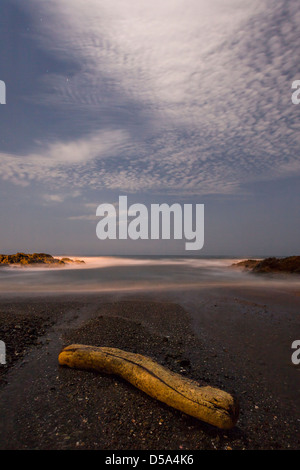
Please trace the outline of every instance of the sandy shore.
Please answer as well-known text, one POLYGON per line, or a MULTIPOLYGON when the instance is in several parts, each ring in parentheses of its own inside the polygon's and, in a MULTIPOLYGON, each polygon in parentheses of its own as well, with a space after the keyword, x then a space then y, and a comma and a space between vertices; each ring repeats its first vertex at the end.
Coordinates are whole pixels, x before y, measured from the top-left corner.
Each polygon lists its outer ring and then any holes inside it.
POLYGON ((299 392, 300 372, 291 362, 291 344, 299 331, 299 297, 278 293, 278 298, 262 292, 223 291, 219 289, 197 293, 129 296, 100 295, 4 298, 0 299, 0 338, 7 344, 7 366, 0 366, 0 404, 0 449, 107 449, 112 450, 131 449, 164 450, 229 449, 299 449, 299 392), (119 348, 147 355, 174 371, 203 383, 215 386, 235 394, 239 399, 241 408, 240 417, 236 427, 229 431, 221 431, 159 403, 119 378, 59 367, 56 359, 62 347, 73 342, 119 348))

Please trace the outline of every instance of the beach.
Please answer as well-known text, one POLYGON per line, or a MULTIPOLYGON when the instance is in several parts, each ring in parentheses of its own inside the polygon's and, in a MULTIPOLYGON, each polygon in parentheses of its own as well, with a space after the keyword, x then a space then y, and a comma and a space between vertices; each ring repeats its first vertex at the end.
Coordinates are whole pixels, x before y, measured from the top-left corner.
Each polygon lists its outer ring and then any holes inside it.
POLYGON ((203 465, 202 451, 212 451, 214 455, 244 454, 248 450, 300 450, 300 148, 299 141, 300 77, 299 62, 300 2, 296 0, 158 1, 59 0, 49 1, 0 0, 0 42, 2 47, 0 81, 1 136, 0 141, 0 450, 99 450, 100 464, 152 465, 203 465), (163 460, 167 453, 192 459, 163 460), (141 457, 152 451, 155 461, 141 457))
POLYGON ((77 293, 3 294, 0 301, 0 338, 7 344, 7 364, 1 367, 0 398, 1 402, 0 449, 59 449, 138 450, 186 450, 299 449, 300 405, 299 401, 300 371, 291 361, 291 346, 299 331, 299 289, 247 286, 230 286, 213 286, 202 289, 171 289, 130 292, 81 292, 77 293), (236 426, 230 430, 221 430, 200 421, 157 401, 118 377, 92 372, 65 368, 58 365, 58 355, 62 348, 73 343, 112 347, 148 356, 169 369, 199 382, 219 388, 235 395, 240 403, 240 415, 236 426))

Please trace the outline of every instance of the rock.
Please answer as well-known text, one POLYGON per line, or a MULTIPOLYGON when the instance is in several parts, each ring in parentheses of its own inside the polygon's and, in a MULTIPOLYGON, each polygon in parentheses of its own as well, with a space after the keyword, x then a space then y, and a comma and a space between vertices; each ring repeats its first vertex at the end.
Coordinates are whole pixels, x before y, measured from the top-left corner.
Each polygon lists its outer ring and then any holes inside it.
POLYGON ((287 273, 300 274, 300 256, 292 256, 284 258, 277 258, 273 257, 262 260, 248 260, 242 261, 238 263, 233 264, 232 267, 243 268, 254 273, 287 273))
POLYGON ((66 263, 84 264, 86 263, 82 260, 74 259, 76 260, 69 259, 71 258, 63 257, 65 258, 61 258, 61 262, 66 263))
POLYGON ((260 262, 253 268, 253 272, 258 273, 270 273, 274 272, 279 273, 277 272, 288 273, 296 273, 300 274, 300 256, 290 256, 292 257, 280 258, 267 258, 260 262))
POLYGON ((0 257, 0 265, 10 265, 14 264, 21 265, 39 264, 46 265, 44 264, 51 265, 57 265, 55 266, 64 265, 69 262, 72 263, 74 262, 79 263, 84 263, 84 261, 78 260, 74 261, 68 258, 64 258, 60 259, 54 258, 52 255, 44 253, 39 253, 27 254, 19 252, 11 255, 7 255, 1 254, 0 257))
POLYGON ((253 260, 249 259, 236 263, 232 264, 232 267, 243 268, 246 270, 251 270, 260 263, 260 260, 253 260))

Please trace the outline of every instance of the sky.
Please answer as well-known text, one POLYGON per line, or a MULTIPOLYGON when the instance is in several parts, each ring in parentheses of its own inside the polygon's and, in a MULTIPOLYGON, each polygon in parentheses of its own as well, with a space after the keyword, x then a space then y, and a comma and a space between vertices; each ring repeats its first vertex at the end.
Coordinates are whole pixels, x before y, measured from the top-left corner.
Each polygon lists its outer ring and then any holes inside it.
POLYGON ((300 106, 292 103, 292 82, 300 79, 300 6, 298 0, 151 0, 0 0, 0 79, 6 83, 6 105, 0 105, 0 253, 13 253, 17 251, 77 255, 128 254, 183 254, 205 256, 284 256, 300 254, 300 106), (205 204, 204 247, 199 252, 187 253, 181 240, 129 241, 99 240, 96 235, 96 207, 103 203, 117 204, 120 195, 127 195, 130 204, 141 203, 147 206, 156 203, 205 204))

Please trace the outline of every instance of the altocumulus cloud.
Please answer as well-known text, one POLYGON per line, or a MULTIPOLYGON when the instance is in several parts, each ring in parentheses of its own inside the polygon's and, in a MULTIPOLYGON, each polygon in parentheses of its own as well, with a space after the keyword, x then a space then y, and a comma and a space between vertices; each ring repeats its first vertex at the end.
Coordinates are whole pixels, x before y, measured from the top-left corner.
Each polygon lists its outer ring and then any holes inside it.
POLYGON ((297 46, 300 33, 300 15, 298 0, 270 0, 249 2, 212 0, 171 1, 119 0, 54 0, 47 2, 31 0, 25 5, 33 18, 46 17, 37 39, 45 50, 58 57, 70 57, 77 66, 68 77, 54 74, 42 77, 42 92, 35 98, 50 109, 56 108, 69 113, 70 109, 92 128, 83 136, 66 141, 33 143, 32 151, 25 155, 2 154, 0 168, 3 178, 25 185, 32 179, 50 182, 54 179, 72 187, 106 188, 133 191, 139 190, 204 193, 235 193, 245 183, 260 180, 268 180, 300 173, 299 152, 300 139, 298 109, 291 104, 291 84, 299 69, 297 46), (95 130, 95 113, 99 113, 98 126, 95 130))

